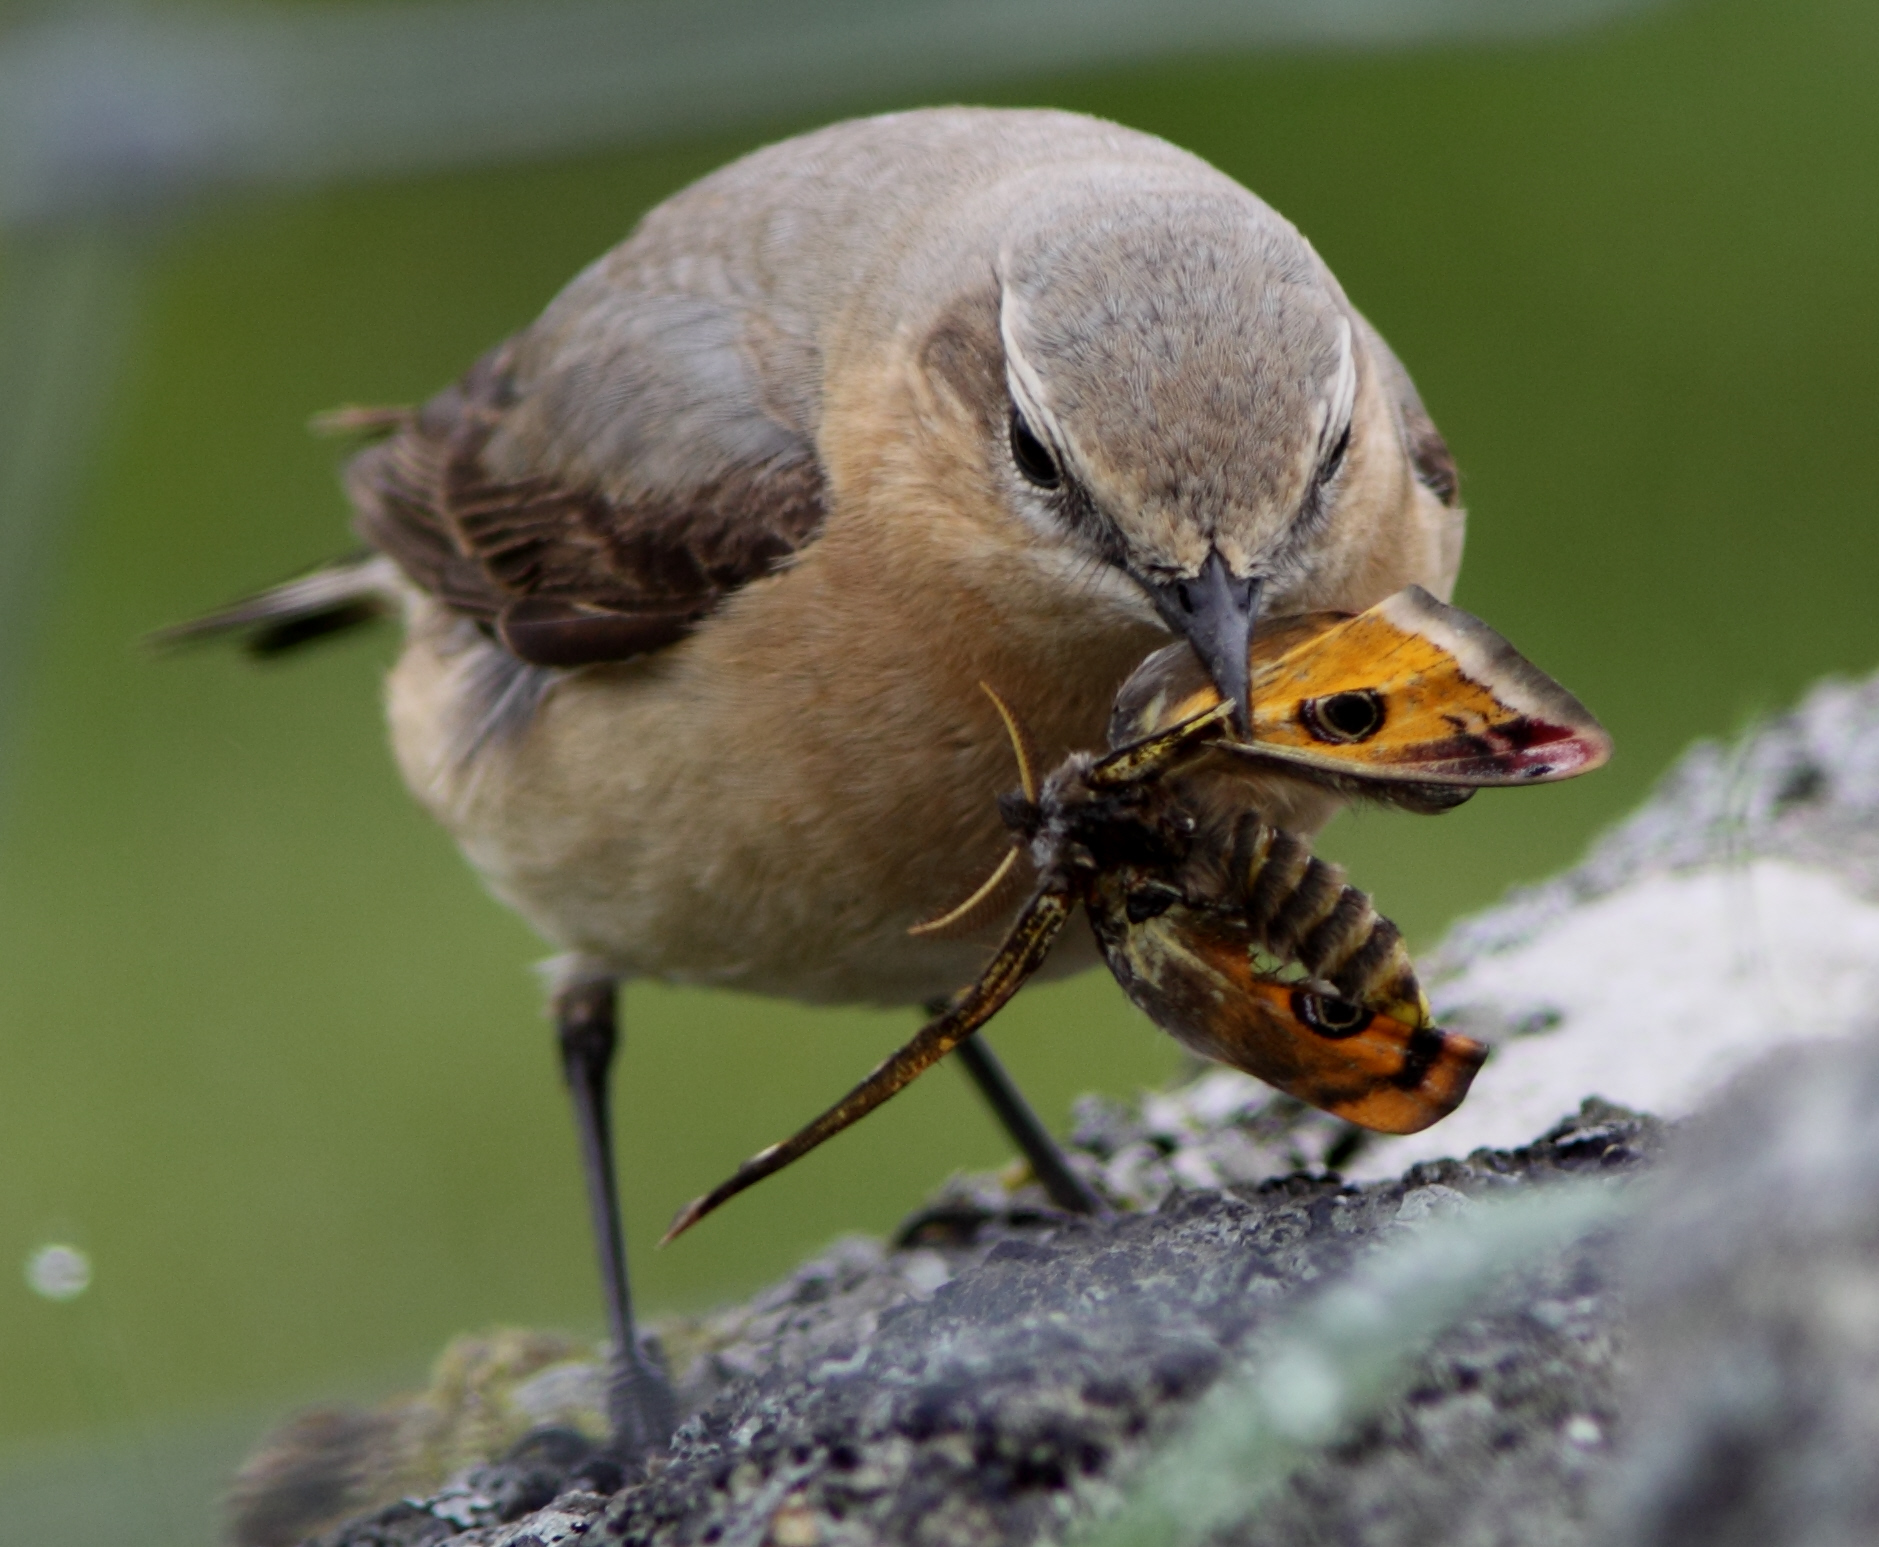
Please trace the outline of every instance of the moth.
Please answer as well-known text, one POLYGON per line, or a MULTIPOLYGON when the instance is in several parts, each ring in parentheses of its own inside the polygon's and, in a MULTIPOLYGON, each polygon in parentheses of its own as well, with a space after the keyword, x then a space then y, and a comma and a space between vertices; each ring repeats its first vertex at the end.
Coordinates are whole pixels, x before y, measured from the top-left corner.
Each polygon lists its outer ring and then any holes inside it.
MULTIPOLYGON (((1447 810, 1483 787, 1551 782, 1593 770, 1611 756, 1610 737, 1581 703, 1483 621, 1413 585, 1360 614, 1316 613, 1280 620, 1259 632, 1250 655, 1253 717, 1247 738, 1217 743, 1221 756, 1248 765, 1285 769, 1348 796, 1426 811, 1447 810)), ((1150 655, 1120 690, 1108 731, 1111 747, 1126 745, 1214 708, 1220 697, 1192 650, 1180 643, 1150 655)))
POLYGON ((1250 738, 1233 736, 1228 706, 1185 645, 1152 654, 1117 694, 1106 755, 1074 753, 1040 783, 1028 739, 1012 710, 986 685, 1013 743, 1021 787, 998 802, 1016 842, 996 871, 964 903, 915 930, 942 933, 1000 906, 1011 878, 1027 859, 1035 877, 1026 902, 980 976, 844 1098, 788 1140, 766 1148, 675 1218, 666 1240, 872 1111, 983 1026, 1039 966, 1078 905, 1085 909, 1104 960, 1126 993, 1156 1024, 1202 1056, 1237 1068, 1358 1126, 1389 1133, 1417 1132, 1459 1105, 1488 1052, 1484 1045, 1436 1026, 1399 930, 1302 838, 1270 826, 1248 805, 1189 775, 1209 759, 1282 766, 1347 791, 1425 811, 1446 809, 1481 785, 1543 783, 1591 770, 1609 757, 1610 739, 1585 708, 1485 624, 1413 587, 1358 615, 1308 614, 1262 632, 1251 648, 1254 712, 1250 738))

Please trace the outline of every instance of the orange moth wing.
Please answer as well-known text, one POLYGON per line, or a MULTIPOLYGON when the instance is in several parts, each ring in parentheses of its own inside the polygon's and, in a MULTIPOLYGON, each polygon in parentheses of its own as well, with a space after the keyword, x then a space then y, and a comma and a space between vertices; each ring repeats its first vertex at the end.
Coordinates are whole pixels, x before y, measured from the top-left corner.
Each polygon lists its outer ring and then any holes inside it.
MULTIPOLYGON (((1253 722, 1247 742, 1221 743, 1224 749, 1250 759, 1362 782, 1472 787, 1550 782, 1592 770, 1610 758, 1611 738, 1583 705, 1479 619, 1412 586, 1357 616, 1322 613, 1278 621, 1258 634, 1251 650, 1253 722)), ((1120 747, 1211 709, 1220 700, 1196 657, 1184 643, 1152 654, 1123 687, 1110 724, 1110 744, 1120 747)))
POLYGON ((1251 935, 1234 917, 1175 906, 1147 919, 1129 919, 1126 884, 1106 880, 1087 905, 1103 954, 1124 991, 1156 1024, 1203 1057, 1245 1071, 1287 1094, 1361 1127, 1392 1134, 1413 1133, 1440 1120, 1460 1104, 1489 1050, 1472 1039, 1333 997, 1306 981, 1283 981, 1256 969, 1251 935))

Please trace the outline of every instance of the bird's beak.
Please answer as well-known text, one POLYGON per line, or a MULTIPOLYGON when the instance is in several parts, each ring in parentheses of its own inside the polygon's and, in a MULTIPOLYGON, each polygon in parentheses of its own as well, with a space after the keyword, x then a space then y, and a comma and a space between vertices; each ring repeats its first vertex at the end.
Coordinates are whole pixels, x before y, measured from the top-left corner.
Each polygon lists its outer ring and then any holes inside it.
POLYGON ((1199 657, 1218 691, 1233 707, 1236 730, 1247 734, 1251 718, 1249 650, 1263 583, 1260 578, 1236 579, 1218 549, 1213 549, 1195 577, 1152 584, 1147 587, 1163 619, 1174 632, 1186 639, 1199 657))

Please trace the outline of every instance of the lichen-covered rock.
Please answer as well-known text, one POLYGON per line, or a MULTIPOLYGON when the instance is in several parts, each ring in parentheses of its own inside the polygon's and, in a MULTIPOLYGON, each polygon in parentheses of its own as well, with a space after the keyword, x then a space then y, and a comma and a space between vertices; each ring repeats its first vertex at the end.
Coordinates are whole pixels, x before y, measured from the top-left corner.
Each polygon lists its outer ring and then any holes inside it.
MULTIPOLYGON (((946 1214, 945 1240, 874 1260, 852 1244, 798 1272, 747 1325, 752 1342, 733 1335, 698 1356, 740 1373, 684 1425, 651 1479, 618 1495, 583 1534, 587 1543, 761 1542, 982 1544, 1059 1538, 1079 1519, 1111 1507, 1135 1462, 1169 1434, 1239 1352, 1300 1293, 1336 1278, 1356 1257, 1435 1210, 1573 1175, 1630 1175, 1661 1143, 1651 1121, 1594 1105, 1530 1148, 1417 1167, 1400 1180, 1354 1188, 1331 1176, 1294 1175, 1243 1188, 1177 1191, 1156 1212, 1018 1225, 991 1215, 969 1233, 960 1214, 946 1214)), ((1417 1434, 1447 1434, 1455 1454, 1499 1455, 1511 1487, 1536 1488, 1582 1514, 1584 1426, 1610 1422, 1612 1308, 1603 1256, 1592 1248, 1535 1279, 1539 1308, 1468 1323, 1441 1350, 1405 1406, 1417 1434), (1509 1357, 1523 1335, 1533 1358, 1509 1357)), ((499 1465, 420 1503, 402 1502, 325 1540, 334 1547, 485 1544, 508 1473, 499 1465)), ((1386 1463, 1390 1446, 1358 1438, 1352 1444, 1386 1463)))
POLYGON ((291 1420, 249 1458, 231 1485, 228 1502, 232 1536, 246 1547, 291 1547, 320 1526, 410 1493, 430 1492, 441 1481, 504 1453, 536 1431, 558 1428, 596 1438, 605 1436, 604 1386, 594 1344, 558 1334, 502 1329, 454 1341, 435 1364, 429 1389, 369 1410, 345 1407, 316 1408, 291 1420))

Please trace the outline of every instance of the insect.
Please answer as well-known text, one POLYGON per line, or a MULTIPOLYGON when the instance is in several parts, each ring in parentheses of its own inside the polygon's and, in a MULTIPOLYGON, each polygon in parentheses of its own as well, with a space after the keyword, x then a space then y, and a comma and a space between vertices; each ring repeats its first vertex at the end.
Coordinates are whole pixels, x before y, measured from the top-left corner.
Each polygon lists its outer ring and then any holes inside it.
MULTIPOLYGON (((1582 704, 1481 620, 1413 585, 1360 614, 1315 613, 1277 621, 1254 640, 1251 656, 1253 715, 1247 738, 1217 743, 1221 755, 1249 767, 1284 768, 1350 796, 1428 811, 1450 809, 1481 787, 1556 781, 1592 770, 1610 758, 1611 739, 1582 704)), ((1179 643, 1150 655, 1120 690, 1108 732, 1112 748, 1136 741, 1213 708, 1220 696, 1191 650, 1179 643)))
POLYGON ((1106 756, 1075 752, 1040 783, 1024 728, 989 685, 1016 752, 1021 787, 998 802, 1017 842, 1000 866, 969 899, 916 929, 937 934, 967 925, 997 907, 1027 860, 1035 880, 1013 925, 979 977, 844 1098, 789 1139, 762 1151, 676 1217, 665 1241, 875 1109, 983 1026, 1038 967, 1079 904, 1086 910, 1103 957, 1125 992, 1153 1021, 1200 1055, 1232 1066, 1359 1126, 1389 1133, 1417 1132, 1456 1108, 1486 1056, 1486 1046, 1436 1026, 1399 930, 1300 837, 1274 828, 1231 792, 1231 762, 1276 763, 1415 810, 1442 810, 1480 785, 1542 782, 1586 771, 1609 757, 1610 739, 1585 709, 1480 621, 1414 588, 1354 617, 1323 613, 1285 622, 1254 640, 1252 741, 1232 738, 1231 710, 1183 647, 1150 656, 1119 692, 1106 756), (1225 758, 1227 782, 1190 777, 1225 758))

